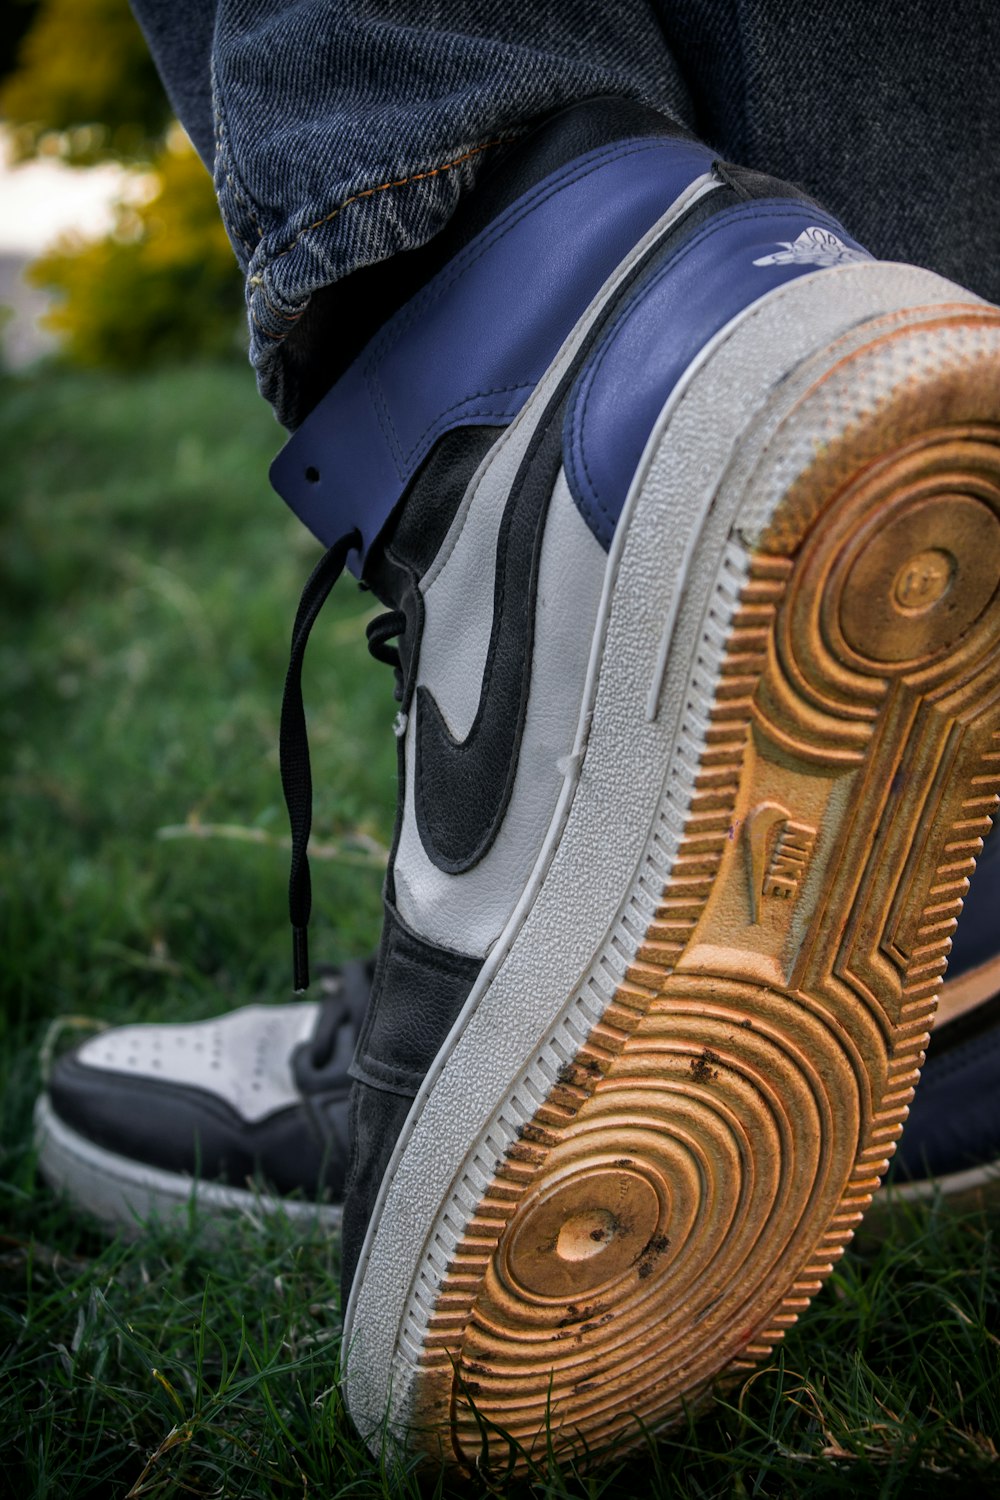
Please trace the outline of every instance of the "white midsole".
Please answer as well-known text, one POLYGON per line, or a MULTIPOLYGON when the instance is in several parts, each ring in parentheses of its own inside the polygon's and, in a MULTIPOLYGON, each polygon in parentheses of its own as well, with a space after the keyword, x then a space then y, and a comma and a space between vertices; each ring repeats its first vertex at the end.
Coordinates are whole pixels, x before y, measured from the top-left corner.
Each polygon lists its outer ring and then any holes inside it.
POLYGON ((35 1107, 35 1138, 40 1169, 47 1180, 87 1213, 131 1237, 139 1236, 147 1220, 169 1221, 195 1210, 206 1217, 236 1214, 255 1221, 278 1214, 297 1223, 317 1224, 330 1232, 339 1228, 342 1216, 341 1204, 311 1203, 197 1179, 186 1174, 173 1173, 124 1157, 96 1145, 61 1121, 43 1094, 35 1107))
POLYGON ((561 1064, 575 1057, 635 954, 677 851, 703 743, 704 716, 714 692, 713 661, 721 658, 748 557, 734 533, 745 532, 743 487, 723 483, 732 458, 743 468, 748 440, 757 452, 798 388, 816 377, 808 362, 847 331, 897 309, 974 300, 932 273, 880 262, 819 271, 778 289, 747 309, 716 336, 670 398, 648 443, 611 551, 574 756, 579 780, 568 786, 529 884, 413 1105, 385 1178, 363 1248, 345 1319, 346 1394, 354 1421, 365 1434, 381 1427, 388 1406, 393 1427, 404 1428, 425 1333, 449 1260, 495 1169, 555 1082, 561 1064), (662 639, 667 620, 673 620, 666 651, 662 639))
POLYGON ((994 1161, 937 1177, 898 1183, 890 1183, 885 1190, 887 1204, 894 1199, 917 1203, 929 1202, 938 1197, 949 1199, 986 1192, 1000 1191, 1000 1159, 994 1161))
POLYGON ((950 1023, 978 1008, 984 1002, 1000 992, 1000 956, 995 956, 977 967, 960 974, 955 978, 946 982, 942 989, 935 1021, 935 1029, 939 1031, 950 1023))

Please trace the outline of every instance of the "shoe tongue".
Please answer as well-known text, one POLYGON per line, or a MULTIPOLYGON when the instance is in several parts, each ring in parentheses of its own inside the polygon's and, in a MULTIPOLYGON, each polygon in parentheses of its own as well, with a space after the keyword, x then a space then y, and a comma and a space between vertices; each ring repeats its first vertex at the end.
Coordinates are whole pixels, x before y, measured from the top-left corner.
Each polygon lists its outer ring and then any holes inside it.
POLYGON ((420 584, 446 541, 472 479, 503 428, 458 428, 444 435, 432 451, 377 540, 368 551, 361 582, 392 612, 369 628, 369 646, 376 658, 390 660, 372 646, 372 632, 385 622, 396 641, 396 697, 402 714, 407 714, 415 687, 416 662, 420 647, 423 621, 423 600, 420 584))
POLYGON ((374 971, 374 959, 363 962, 350 962, 339 968, 321 966, 316 972, 315 981, 320 992, 320 1003, 317 1021, 311 1037, 297 1052, 292 1062, 297 1085, 305 1092, 315 1091, 344 1076, 352 1059, 369 999, 374 971))

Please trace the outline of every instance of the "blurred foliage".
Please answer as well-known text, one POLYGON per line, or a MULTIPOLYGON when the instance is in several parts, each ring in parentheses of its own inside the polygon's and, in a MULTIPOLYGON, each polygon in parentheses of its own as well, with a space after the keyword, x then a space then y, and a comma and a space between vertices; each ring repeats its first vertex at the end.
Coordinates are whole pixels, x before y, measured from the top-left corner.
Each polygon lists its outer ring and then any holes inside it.
POLYGON ((143 38, 125 0, 41 0, 19 48, 16 65, 0 86, 0 112, 10 125, 15 159, 23 160, 39 154, 57 156, 73 165, 89 165, 99 161, 148 162, 159 146, 170 119, 169 106, 143 38))
POLYGON ((212 357, 235 353, 242 297, 240 278, 205 169, 181 130, 176 127, 154 160, 147 182, 153 191, 146 201, 119 204, 114 232, 97 241, 65 240, 34 263, 28 273, 33 284, 56 293, 56 303, 44 323, 61 337, 66 358, 79 365, 128 370, 195 353, 212 357))
POLYGON ((37 9, 38 0, 5 0, 2 25, 0 25, 0 82, 13 70, 17 58, 23 37, 29 26, 37 9))
POLYGON ((54 307, 44 322, 61 338, 64 357, 78 365, 132 370, 170 359, 232 354, 237 348, 243 303, 240 274, 220 220, 209 176, 172 116, 147 48, 126 0, 37 0, 14 66, 0 85, 0 115, 5 116, 16 160, 51 156, 77 168, 114 160, 129 168, 112 232, 99 240, 66 237, 31 266, 28 279, 54 294, 54 307))

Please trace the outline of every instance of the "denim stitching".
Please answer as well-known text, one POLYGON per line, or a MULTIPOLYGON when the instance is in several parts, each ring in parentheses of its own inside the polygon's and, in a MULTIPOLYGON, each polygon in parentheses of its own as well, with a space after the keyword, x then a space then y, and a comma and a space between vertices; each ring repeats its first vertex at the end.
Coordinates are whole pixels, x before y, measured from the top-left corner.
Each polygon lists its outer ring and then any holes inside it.
POLYGON ((261 299, 269 311, 277 318, 283 321, 293 323, 297 322, 304 313, 306 304, 300 307, 294 312, 286 313, 270 301, 265 290, 260 284, 257 278, 251 278, 251 284, 259 286, 261 299))
POLYGON ((294 312, 286 313, 270 301, 263 287, 262 277, 248 277, 248 282, 255 290, 248 307, 250 319, 261 335, 276 344, 283 342, 292 330, 273 331, 265 326, 258 317, 254 305, 258 299, 263 302, 268 312, 277 319, 293 325, 299 321, 308 307, 309 298, 294 312))
MULTIPOLYGON (((276 260, 291 252, 307 234, 325 226, 349 206, 388 189, 409 185, 432 178, 452 169, 484 151, 498 145, 506 144, 518 138, 513 135, 495 139, 472 148, 461 156, 440 166, 406 178, 384 183, 362 191, 345 200, 326 216, 301 230, 290 243, 270 257, 261 272, 249 278, 249 285, 254 288, 254 292, 260 294, 270 310, 274 311, 263 292, 265 280, 276 260)), ((250 307, 250 317, 261 336, 276 346, 284 341, 289 331, 274 331, 265 327, 250 307)), ((310 299, 307 295, 293 321, 298 320, 308 308, 310 299)), ((239 197, 239 190, 226 173, 226 179, 239 197)), ((241 238, 240 242, 249 253, 249 248, 241 238)), ((285 315, 277 314, 287 320, 285 315)), ((258 236, 262 237, 258 227, 258 236)))
MULTIPOLYGON (((221 121, 217 115, 216 118, 219 128, 217 136, 216 153, 216 161, 220 165, 225 181, 231 189, 233 196, 241 207, 245 207, 241 200, 239 192, 225 164, 228 159, 228 154, 224 144, 221 121)), ((253 253, 253 247, 236 228, 235 223, 231 222, 228 227, 244 251, 249 262, 253 253)))
POLYGON ((272 345, 276 346, 284 343, 291 330, 273 331, 265 326, 251 308, 250 317, 252 322, 260 337, 269 341, 272 345))
MULTIPOLYGON (((251 201, 237 180, 235 162, 228 148, 228 140, 222 107, 221 96, 216 86, 215 63, 213 56, 211 67, 211 88, 216 141, 216 151, 226 182, 240 206, 246 214, 257 236, 258 245, 263 235, 251 201)), ((233 232, 246 252, 249 260, 252 255, 253 248, 234 228, 233 232)))
POLYGON ((291 252, 305 235, 325 226, 351 205, 393 188, 406 186, 441 175, 489 149, 512 142, 518 138, 517 134, 496 138, 471 148, 461 155, 441 165, 401 179, 388 181, 360 191, 343 201, 328 214, 302 229, 287 245, 269 257, 268 266, 272 265, 276 260, 291 252))

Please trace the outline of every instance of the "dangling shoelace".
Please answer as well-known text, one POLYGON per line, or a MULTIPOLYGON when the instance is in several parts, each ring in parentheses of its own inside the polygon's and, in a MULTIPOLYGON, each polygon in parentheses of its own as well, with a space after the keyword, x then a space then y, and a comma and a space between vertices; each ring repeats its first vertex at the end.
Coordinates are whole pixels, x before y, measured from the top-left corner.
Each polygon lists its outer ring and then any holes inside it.
POLYGON ((402 665, 399 647, 388 644, 391 640, 400 636, 406 628, 406 617, 403 611, 392 610, 370 621, 366 628, 366 634, 369 652, 376 660, 393 668, 395 676, 395 684, 394 695, 397 701, 402 701, 404 691, 402 665))
MULTIPOLYGON (((304 588, 294 622, 289 663, 282 700, 279 741, 280 774, 289 817, 291 836, 291 856, 289 882, 289 913, 293 938, 293 988, 300 994, 309 987, 308 926, 311 910, 311 879, 307 851, 312 819, 312 782, 307 729, 302 692, 302 666, 310 632, 332 588, 342 574, 350 551, 361 546, 361 534, 356 531, 334 543, 315 567, 304 588)), ((396 697, 402 698, 402 668, 399 650, 388 642, 402 633, 407 620, 401 611, 394 610, 370 622, 367 628, 369 651, 378 660, 392 666, 396 675, 396 697)))

